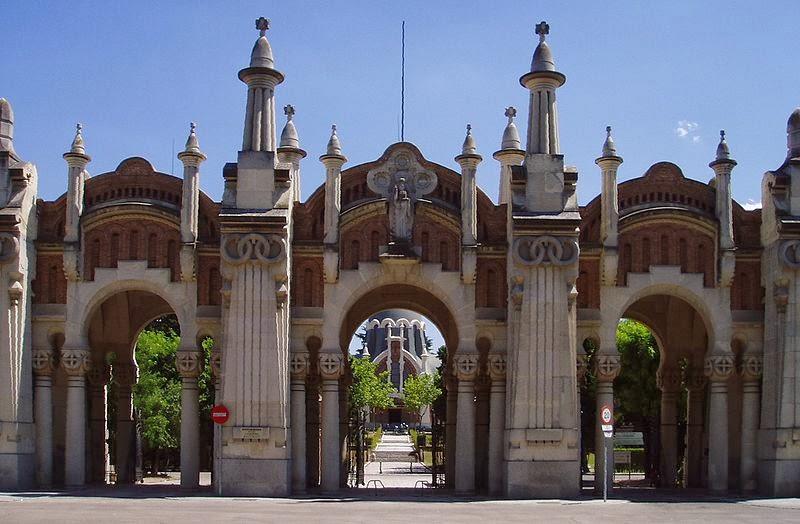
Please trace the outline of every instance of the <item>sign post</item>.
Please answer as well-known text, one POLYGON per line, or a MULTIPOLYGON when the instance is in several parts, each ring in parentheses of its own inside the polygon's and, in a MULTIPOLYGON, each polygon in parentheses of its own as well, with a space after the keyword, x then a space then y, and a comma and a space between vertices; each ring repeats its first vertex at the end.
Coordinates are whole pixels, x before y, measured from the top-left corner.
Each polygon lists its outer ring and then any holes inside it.
POLYGON ((600 418, 601 428, 604 434, 603 445, 603 472, 604 476, 603 483, 603 499, 605 503, 607 501, 608 483, 608 458, 609 452, 608 447, 613 435, 613 415, 612 406, 606 404, 601 407, 600 418))

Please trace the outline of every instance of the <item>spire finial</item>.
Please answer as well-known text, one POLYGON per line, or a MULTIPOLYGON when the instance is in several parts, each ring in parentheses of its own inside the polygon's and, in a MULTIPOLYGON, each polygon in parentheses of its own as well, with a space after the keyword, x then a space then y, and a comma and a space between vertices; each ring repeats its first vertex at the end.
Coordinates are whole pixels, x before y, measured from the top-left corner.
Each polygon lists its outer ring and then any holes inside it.
POLYGON ((505 109, 505 113, 504 114, 508 119, 508 124, 509 124, 513 123, 513 119, 515 118, 517 114, 517 110, 513 106, 509 106, 509 107, 505 109))
POLYGON ((341 144, 337 134, 337 128, 336 124, 332 124, 331 129, 331 135, 327 146, 327 150, 326 155, 337 156, 342 156, 341 144))
POLYGON ((284 108, 284 113, 287 117, 287 121, 292 121, 293 117, 295 113, 295 109, 291 104, 287 104, 284 108))
POLYGON ((730 160, 731 157, 729 147, 726 141, 726 133, 724 130, 720 130, 720 141, 717 148, 716 153, 716 160, 730 160))
POLYGON ((269 28, 270 20, 262 16, 258 18, 255 22, 256 28, 259 32, 260 36, 264 37, 266 32, 269 28))
POLYGON ((191 153, 201 153, 196 133, 196 122, 190 122, 190 130, 189 135, 187 139, 184 152, 191 153))
POLYGON ((71 145, 70 153, 73 153, 86 155, 84 142, 82 135, 82 124, 77 122, 75 136, 71 145))
POLYGON ((466 126, 466 136, 462 148, 462 155, 477 155, 477 147, 473 136, 471 132, 472 128, 471 124, 468 123, 466 126))
POLYGON ((546 21, 542 21, 535 26, 535 33, 540 37, 540 43, 544 42, 546 37, 549 33, 549 26, 546 21))
POLYGON ((286 115, 287 119, 286 123, 282 131, 280 141, 280 148, 288 147, 298 149, 300 148, 299 138, 293 121, 293 117, 295 114, 295 109, 291 104, 287 104, 284 108, 284 114, 286 115))
POLYGON ((606 128, 606 138, 603 145, 602 152, 602 157, 616 157, 617 153, 616 146, 612 136, 612 128, 609 124, 606 128))
POLYGON ((517 150, 521 149, 521 143, 518 131, 513 121, 517 114, 516 107, 510 106, 505 109, 504 115, 508 118, 508 120, 501 143, 501 149, 513 149, 517 150))

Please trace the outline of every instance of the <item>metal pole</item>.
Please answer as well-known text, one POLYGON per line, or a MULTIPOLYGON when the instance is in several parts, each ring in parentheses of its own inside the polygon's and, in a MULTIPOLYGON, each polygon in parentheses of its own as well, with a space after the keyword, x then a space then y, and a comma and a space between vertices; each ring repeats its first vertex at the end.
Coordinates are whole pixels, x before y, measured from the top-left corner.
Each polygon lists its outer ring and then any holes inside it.
POLYGON ((604 452, 604 468, 603 491, 603 499, 605 503, 607 501, 608 467, 608 437, 604 437, 604 447, 603 445, 604 452))

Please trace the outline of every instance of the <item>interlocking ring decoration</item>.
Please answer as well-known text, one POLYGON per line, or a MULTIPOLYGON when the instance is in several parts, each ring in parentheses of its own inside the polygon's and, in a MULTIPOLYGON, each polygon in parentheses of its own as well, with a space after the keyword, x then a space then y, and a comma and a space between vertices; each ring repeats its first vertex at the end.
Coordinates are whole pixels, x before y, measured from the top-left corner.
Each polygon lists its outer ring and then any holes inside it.
POLYGON ((290 362, 289 367, 291 376, 296 379, 304 379, 309 367, 309 357, 308 353, 293 353, 290 358, 290 362))
POLYGON ((616 354, 600 354, 595 357, 595 373, 598 380, 604 382, 611 382, 619 375, 621 368, 620 356, 616 354))
POLYGON ((91 364, 90 359, 90 351, 83 349, 61 349, 61 363, 69 376, 84 376, 89 369, 91 364))
POLYGON ((725 381, 731 376, 735 369, 735 360, 733 355, 718 355, 705 358, 704 373, 711 381, 725 381))
POLYGON ((319 357, 319 369, 323 379, 335 380, 339 378, 342 372, 342 356, 338 354, 328 353, 322 353, 319 357))
POLYGON ((51 376, 55 369, 54 354, 51 349, 34 349, 32 352, 32 368, 35 375, 42 376, 51 376))
POLYGON ((198 377, 202 369, 202 364, 199 352, 190 350, 178 350, 176 356, 176 368, 181 377, 188 378, 193 378, 198 377))
POLYGON ((15 259, 19 253, 20 247, 18 238, 14 235, 9 233, 0 233, 0 264, 15 259))
POLYGON ((789 240, 791 241, 786 241, 781 244, 779 252, 779 256, 784 265, 792 269, 800 269, 800 240, 789 240))
POLYGON ((761 355, 753 354, 746 354, 742 357, 741 370, 742 379, 754 381, 762 377, 763 370, 763 360, 761 355))
POLYGON ((251 233, 239 236, 233 235, 227 236, 222 247, 222 256, 227 262, 236 265, 251 262, 265 264, 274 264, 284 259, 286 255, 286 243, 280 236, 251 233))
POLYGON ((495 381, 500 381, 505 379, 507 368, 507 361, 505 355, 496 353, 490 353, 488 356, 488 372, 491 379, 495 381))
POLYGON ((512 252, 515 260, 518 264, 531 266, 540 265, 548 265, 565 266, 577 262, 579 254, 579 248, 577 240, 573 238, 559 238, 547 235, 535 237, 522 237, 515 240, 512 248, 512 252))

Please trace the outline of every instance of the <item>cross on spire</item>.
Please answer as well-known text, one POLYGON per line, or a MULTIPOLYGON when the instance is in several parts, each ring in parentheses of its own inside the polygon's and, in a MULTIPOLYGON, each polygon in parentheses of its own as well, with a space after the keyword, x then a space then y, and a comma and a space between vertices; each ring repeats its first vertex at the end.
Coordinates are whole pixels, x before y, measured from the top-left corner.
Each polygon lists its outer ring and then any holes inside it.
POLYGON ((264 36, 269 27, 270 22, 268 18, 263 17, 259 17, 256 21, 256 29, 260 31, 260 36, 264 36))
POLYGON ((509 106, 505 111, 504 115, 508 118, 508 123, 510 124, 516 116, 517 114, 517 110, 513 106, 509 106))
POLYGON ((294 108, 291 104, 287 104, 284 108, 284 112, 287 117, 287 121, 291 121, 295 113, 295 109, 294 108))
POLYGON ((546 21, 542 21, 535 26, 535 32, 540 38, 540 42, 544 42, 546 37, 549 33, 549 26, 546 21))

